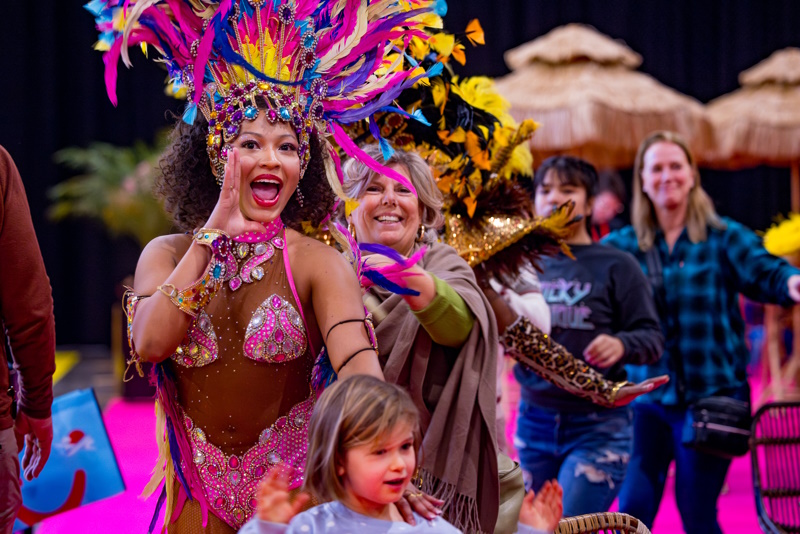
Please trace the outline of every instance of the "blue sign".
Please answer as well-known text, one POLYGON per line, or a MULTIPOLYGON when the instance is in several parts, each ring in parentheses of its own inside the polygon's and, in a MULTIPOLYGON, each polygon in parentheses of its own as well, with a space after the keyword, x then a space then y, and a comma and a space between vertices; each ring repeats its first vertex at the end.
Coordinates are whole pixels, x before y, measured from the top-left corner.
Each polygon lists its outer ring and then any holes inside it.
POLYGON ((54 398, 52 413, 54 437, 51 454, 45 467, 37 478, 32 481, 23 481, 22 490, 23 504, 14 527, 14 531, 23 529, 61 512, 124 492, 125 486, 93 390, 82 389, 54 398))

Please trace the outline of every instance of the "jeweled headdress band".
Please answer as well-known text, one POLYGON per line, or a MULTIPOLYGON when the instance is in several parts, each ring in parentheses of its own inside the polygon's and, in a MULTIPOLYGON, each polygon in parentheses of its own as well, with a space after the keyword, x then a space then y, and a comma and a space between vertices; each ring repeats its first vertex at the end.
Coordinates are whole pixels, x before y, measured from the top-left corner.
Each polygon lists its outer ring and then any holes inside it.
MULTIPOLYGON (((236 48, 256 72, 225 62, 208 63, 207 72, 215 82, 206 84, 206 92, 200 96, 199 108, 209 122, 207 148, 217 180, 221 181, 227 156, 227 144, 239 135, 241 123, 245 120, 255 120, 259 112, 258 97, 268 106, 264 112, 269 122, 273 124, 279 121, 291 124, 299 141, 298 154, 301 164, 301 178, 310 158, 309 138, 316 129, 316 122, 322 120, 324 109, 319 100, 327 95, 327 83, 321 78, 313 79, 307 88, 308 103, 301 106, 301 85, 283 85, 279 81, 302 80, 306 69, 313 68, 317 60, 315 49, 318 43, 312 20, 307 21, 302 32, 291 72, 285 73, 282 62, 270 61, 264 47, 249 44, 255 36, 259 44, 267 40, 263 32, 254 36, 247 19, 242 17, 238 3, 233 5, 233 14, 226 18, 230 29, 227 37, 235 40, 236 48), (259 73, 277 81, 271 83, 259 79, 259 73)), ((282 4, 276 10, 279 40, 276 57, 283 57, 280 45, 296 31, 294 5, 282 4)), ((187 84, 189 101, 195 98, 196 91, 193 74, 193 65, 188 65, 180 78, 187 84)), ((263 28, 260 8, 265 1, 249 0, 249 4, 254 7, 255 29, 263 28)), ((196 60, 200 39, 193 43, 190 52, 196 60)))
MULTIPOLYGON (((101 36, 97 47, 106 51, 106 84, 111 100, 115 103, 116 68, 120 58, 129 65, 128 47, 147 44, 157 48, 169 70, 172 84, 186 89, 189 101, 183 120, 192 123, 199 109, 209 121, 208 151, 218 177, 227 157, 226 143, 237 136, 243 121, 257 118, 259 96, 266 102, 268 119, 288 122, 294 127, 300 144, 302 168, 307 164, 310 134, 330 134, 347 154, 362 160, 363 154, 347 137, 341 125, 364 119, 389 106, 396 95, 429 74, 403 54, 395 42, 416 38, 424 43, 430 37, 421 29, 432 0, 188 0, 94 0, 86 6, 96 17, 101 36)), ((376 169, 414 189, 402 175, 373 161, 365 163, 376 169)))

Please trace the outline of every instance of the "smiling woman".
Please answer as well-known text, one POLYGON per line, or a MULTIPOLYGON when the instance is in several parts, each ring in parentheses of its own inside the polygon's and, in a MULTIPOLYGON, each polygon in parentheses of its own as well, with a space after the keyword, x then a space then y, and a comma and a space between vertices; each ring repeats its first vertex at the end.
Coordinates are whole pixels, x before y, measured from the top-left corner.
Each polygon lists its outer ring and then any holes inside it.
POLYGON ((402 89, 428 75, 402 63, 385 62, 394 51, 393 40, 420 27, 427 2, 401 3, 391 0, 367 0, 355 3, 324 0, 294 0, 290 2, 175 0, 102 0, 85 6, 95 15, 105 62, 108 93, 114 104, 118 62, 128 62, 128 46, 150 45, 170 72, 170 85, 187 95, 186 109, 161 160, 156 190, 181 233, 156 238, 144 248, 126 304, 132 365, 144 360, 156 362, 159 459, 147 495, 163 484, 159 506, 166 502, 165 525, 169 532, 234 532, 254 514, 256 484, 279 465, 290 467, 289 486, 296 489, 304 480, 308 424, 321 384, 315 363, 324 350, 339 377, 355 374, 382 375, 356 275, 339 252, 298 232, 305 224, 317 225, 330 213, 334 198, 325 168, 336 179, 333 149, 324 138, 331 131, 341 147, 347 147, 340 120, 360 120, 393 100, 402 89))
POLYGON ((717 517, 717 503, 731 460, 694 449, 681 438, 691 404, 712 396, 728 396, 749 402, 750 394, 747 378, 748 353, 744 341, 744 326, 739 307, 739 293, 755 301, 790 305, 800 301, 800 272, 785 261, 766 252, 759 237, 736 221, 718 216, 712 201, 702 188, 696 161, 685 140, 673 131, 655 131, 640 143, 634 166, 632 225, 612 233, 604 241, 633 255, 652 283, 660 321, 666 334, 665 350, 660 361, 628 369, 632 378, 640 379, 667 372, 672 377, 668 386, 642 397, 634 406, 634 445, 628 478, 619 495, 620 509, 650 525, 658 509, 668 465, 675 459, 677 502, 687 532, 721 533, 717 517))
MULTIPOLYGON (((410 485, 407 494, 416 496, 409 501, 421 515, 432 519, 440 506, 447 520, 465 532, 490 531, 495 525, 498 507, 498 474, 493 434, 495 395, 493 378, 496 359, 497 330, 494 317, 469 265, 450 246, 436 241, 436 231, 443 223, 442 198, 426 162, 416 153, 397 150, 385 164, 407 178, 419 194, 417 198, 405 187, 375 172, 362 162, 351 160, 345 164, 344 192, 360 202, 347 220, 358 243, 382 244, 403 256, 411 256, 425 246, 427 250, 421 261, 408 270, 407 286, 418 295, 397 295, 374 286, 365 293, 364 302, 375 318, 380 362, 387 380, 401 386, 409 392, 421 415, 423 438, 419 480, 423 494, 410 485)), ((393 260, 380 254, 370 254, 365 259, 373 267, 392 264, 393 260)), ((377 161, 384 161, 380 147, 368 144, 363 150, 377 161)))

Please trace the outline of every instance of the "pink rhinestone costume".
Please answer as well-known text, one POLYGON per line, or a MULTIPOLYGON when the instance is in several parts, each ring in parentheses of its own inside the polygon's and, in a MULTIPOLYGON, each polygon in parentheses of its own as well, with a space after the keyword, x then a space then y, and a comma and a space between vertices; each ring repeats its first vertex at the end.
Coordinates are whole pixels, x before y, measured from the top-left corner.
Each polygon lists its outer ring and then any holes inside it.
MULTIPOLYGON (((316 397, 310 385, 315 358, 310 342, 285 251, 285 231, 279 219, 266 226, 265 234, 246 234, 234 238, 230 248, 231 262, 235 259, 236 269, 226 269, 224 286, 192 322, 183 341, 165 364, 169 369, 159 375, 171 377, 159 381, 159 399, 177 447, 166 439, 159 445, 179 450, 175 480, 165 480, 166 484, 174 484, 178 493, 172 516, 177 521, 188 496, 199 501, 203 510, 209 510, 231 527, 239 529, 255 512, 257 483, 277 464, 291 467, 290 488, 302 485, 306 457, 308 425, 316 397)), ((135 298, 128 305, 129 323, 135 310, 135 298)), ((176 451, 170 450, 166 456, 176 463, 176 451)))

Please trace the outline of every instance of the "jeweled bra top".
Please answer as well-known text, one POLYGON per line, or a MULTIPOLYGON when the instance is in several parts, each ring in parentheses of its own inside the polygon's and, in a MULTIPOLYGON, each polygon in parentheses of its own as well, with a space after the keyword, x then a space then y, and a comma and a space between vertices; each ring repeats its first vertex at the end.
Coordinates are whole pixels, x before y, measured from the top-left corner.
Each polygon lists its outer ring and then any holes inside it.
POLYGON ((279 219, 267 225, 265 234, 244 234, 233 239, 232 250, 237 265, 234 277, 229 275, 225 285, 192 322, 186 337, 171 357, 176 373, 179 404, 196 425, 203 428, 209 440, 231 453, 240 453, 257 441, 261 432, 310 395, 310 383, 314 360, 296 295, 286 255, 285 229, 279 219))
POLYGON ((275 465, 282 464, 293 467, 289 485, 295 487, 302 483, 306 454, 308 425, 315 399, 310 384, 315 356, 311 350, 286 254, 285 230, 278 219, 266 227, 266 234, 245 234, 234 239, 235 274, 193 321, 184 340, 172 356, 184 428, 192 450, 191 467, 197 470, 207 502, 214 512, 231 526, 240 527, 255 511, 255 489, 259 480, 275 465))

